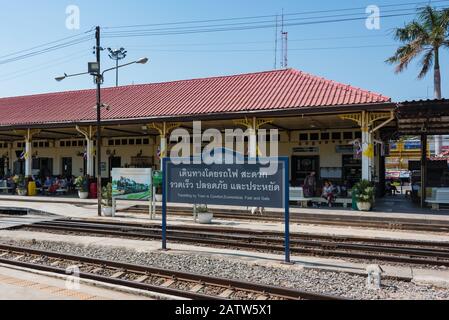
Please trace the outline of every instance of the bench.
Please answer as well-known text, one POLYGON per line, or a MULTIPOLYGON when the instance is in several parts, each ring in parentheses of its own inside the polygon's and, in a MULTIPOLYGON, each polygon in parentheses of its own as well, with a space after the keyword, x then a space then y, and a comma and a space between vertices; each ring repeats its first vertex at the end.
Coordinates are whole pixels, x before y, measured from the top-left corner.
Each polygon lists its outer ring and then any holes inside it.
POLYGON ((432 210, 436 210, 439 211, 440 209, 440 205, 449 205, 449 188, 436 188, 432 190, 432 198, 428 200, 426 200, 426 203, 430 204, 432 208, 432 210))
POLYGON ((68 191, 68 189, 66 188, 60 188, 56 190, 56 194, 59 196, 66 195, 68 191))
MULTIPOLYGON (((303 189, 302 187, 295 188, 291 187, 289 193, 290 191, 290 201, 294 201, 299 203, 302 208, 307 208, 309 202, 323 204, 323 203, 327 204, 327 200, 321 197, 313 197, 307 198, 304 196, 303 189)), ((350 208, 352 205, 352 199, 350 198, 338 198, 337 196, 334 203, 341 204, 344 206, 342 207, 350 208)))
POLYGON ((7 193, 7 194, 15 188, 9 187, 8 186, 7 181, 3 180, 1 181, 0 182, 0 191, 3 193, 7 193))

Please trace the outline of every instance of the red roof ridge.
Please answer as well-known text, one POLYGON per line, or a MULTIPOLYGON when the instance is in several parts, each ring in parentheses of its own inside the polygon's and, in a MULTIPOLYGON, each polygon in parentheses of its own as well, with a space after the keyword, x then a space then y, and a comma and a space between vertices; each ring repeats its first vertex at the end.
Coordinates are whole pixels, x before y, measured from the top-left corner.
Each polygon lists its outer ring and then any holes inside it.
POLYGON ((295 72, 318 80, 327 83, 346 89, 347 91, 351 90, 355 90, 365 94, 368 95, 375 95, 379 97, 379 98, 388 99, 391 103, 392 99, 391 98, 383 95, 379 93, 363 89, 359 87, 356 87, 350 84, 341 83, 341 82, 323 77, 318 76, 301 70, 293 69, 288 69, 286 70, 291 70, 295 72))

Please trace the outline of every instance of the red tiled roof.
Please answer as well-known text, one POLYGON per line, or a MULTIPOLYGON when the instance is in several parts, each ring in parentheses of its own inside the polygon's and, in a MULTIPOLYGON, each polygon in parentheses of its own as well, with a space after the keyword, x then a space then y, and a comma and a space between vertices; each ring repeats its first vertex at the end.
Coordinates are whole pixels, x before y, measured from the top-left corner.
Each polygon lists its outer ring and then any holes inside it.
MULTIPOLYGON (((275 110, 361 104, 385 103, 392 101, 388 97, 318 77, 295 70, 294 69, 228 76, 150 84, 126 86, 115 88, 106 88, 102 90, 102 101, 112 107, 102 112, 102 119, 107 120, 198 115, 204 114, 275 110)), ((96 120, 95 101, 95 90, 75 91, 6 98, 0 99, 0 126, 28 125, 50 123, 68 123, 96 120)))

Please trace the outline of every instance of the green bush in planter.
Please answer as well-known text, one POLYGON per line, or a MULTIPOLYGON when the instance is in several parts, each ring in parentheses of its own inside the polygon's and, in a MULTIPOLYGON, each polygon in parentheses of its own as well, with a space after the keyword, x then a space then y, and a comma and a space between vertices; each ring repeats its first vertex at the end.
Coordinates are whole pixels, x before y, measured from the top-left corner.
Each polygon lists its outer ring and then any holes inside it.
POLYGON ((103 206, 108 207, 112 207, 113 194, 112 189, 112 185, 110 182, 107 186, 102 188, 102 202, 103 206))
POLYGON ((75 185, 77 189, 78 190, 82 192, 89 192, 89 183, 88 178, 85 176, 80 176, 75 179, 75 185))
POLYGON ((199 205, 197 206, 196 207, 196 212, 199 213, 209 213, 209 210, 207 205, 199 205))
POLYGON ((357 202, 369 203, 374 204, 375 190, 375 189, 372 184, 372 183, 366 180, 361 180, 361 181, 354 185, 352 191, 355 195, 357 202))

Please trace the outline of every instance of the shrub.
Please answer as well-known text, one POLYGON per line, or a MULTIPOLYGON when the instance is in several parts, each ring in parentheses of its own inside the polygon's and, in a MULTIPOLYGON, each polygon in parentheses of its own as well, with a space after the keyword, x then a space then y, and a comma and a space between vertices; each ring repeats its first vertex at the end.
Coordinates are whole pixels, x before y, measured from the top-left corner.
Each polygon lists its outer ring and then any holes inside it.
POLYGON ((107 207, 112 207, 113 194, 112 193, 112 185, 110 182, 107 186, 102 188, 102 204, 107 207))
POLYGON ((75 179, 75 184, 77 189, 82 192, 88 192, 89 190, 88 184, 88 180, 86 176, 80 176, 75 179))
POLYGON ((355 193, 356 199, 359 202, 368 202, 372 204, 373 204, 374 201, 375 189, 369 181, 365 180, 362 180, 353 186, 352 192, 355 193))

